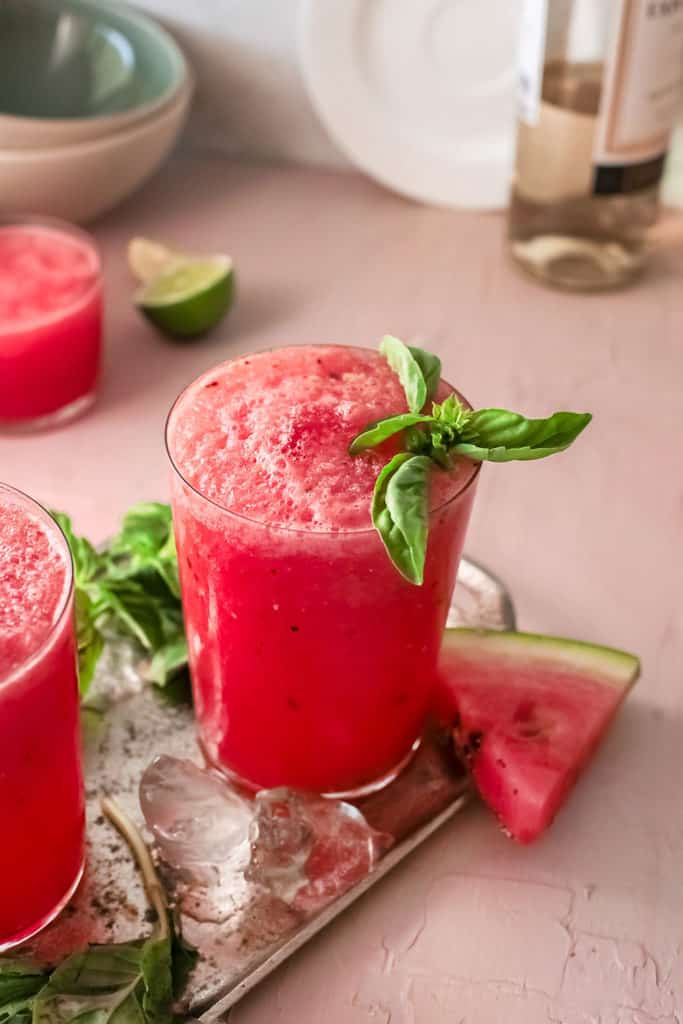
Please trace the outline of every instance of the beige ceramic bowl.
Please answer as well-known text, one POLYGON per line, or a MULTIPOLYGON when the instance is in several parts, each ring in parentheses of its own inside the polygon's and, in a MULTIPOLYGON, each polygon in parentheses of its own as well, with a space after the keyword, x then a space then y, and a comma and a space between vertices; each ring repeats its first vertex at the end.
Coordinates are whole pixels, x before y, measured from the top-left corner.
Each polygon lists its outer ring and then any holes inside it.
POLYGON ((85 223, 110 209, 129 195, 150 177, 169 153, 184 123, 193 91, 193 82, 189 73, 185 83, 175 99, 165 109, 133 127, 95 141, 37 150, 0 149, 0 215, 28 211, 57 217, 77 223, 85 223))

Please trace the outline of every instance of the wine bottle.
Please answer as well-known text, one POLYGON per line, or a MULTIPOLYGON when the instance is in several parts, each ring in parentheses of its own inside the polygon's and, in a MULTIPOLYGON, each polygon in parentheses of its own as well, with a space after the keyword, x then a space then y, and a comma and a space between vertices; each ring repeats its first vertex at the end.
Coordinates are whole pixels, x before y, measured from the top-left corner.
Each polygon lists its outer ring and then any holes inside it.
POLYGON ((657 215, 659 186, 671 131, 680 103, 683 62, 683 0, 524 0, 520 54, 517 153, 508 224, 508 242, 511 255, 524 269, 549 284, 570 289, 595 290, 621 286, 636 277, 647 259, 647 234, 657 215))

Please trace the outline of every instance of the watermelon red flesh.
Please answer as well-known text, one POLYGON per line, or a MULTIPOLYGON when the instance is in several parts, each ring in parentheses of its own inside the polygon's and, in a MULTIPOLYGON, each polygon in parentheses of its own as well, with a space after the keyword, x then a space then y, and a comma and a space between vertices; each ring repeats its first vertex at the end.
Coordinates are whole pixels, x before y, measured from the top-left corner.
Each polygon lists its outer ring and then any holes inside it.
POLYGON ((574 782, 599 743, 616 711, 638 674, 639 660, 626 653, 569 640, 525 634, 455 629, 445 632, 440 662, 440 682, 437 707, 440 717, 451 724, 457 748, 467 758, 477 789, 511 836, 524 844, 533 841, 543 833, 565 801, 574 782))

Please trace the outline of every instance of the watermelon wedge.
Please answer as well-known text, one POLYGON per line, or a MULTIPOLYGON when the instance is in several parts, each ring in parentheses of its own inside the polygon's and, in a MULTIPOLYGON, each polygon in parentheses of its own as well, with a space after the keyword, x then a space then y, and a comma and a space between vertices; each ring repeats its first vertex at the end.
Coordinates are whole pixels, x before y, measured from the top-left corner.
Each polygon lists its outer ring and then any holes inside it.
POLYGON ((452 629, 445 631, 440 660, 437 713, 452 728, 457 750, 468 762, 480 794, 499 819, 508 834, 522 843, 532 842, 543 833, 565 801, 574 782, 599 743, 618 708, 639 674, 639 659, 625 652, 571 640, 522 633, 452 629))

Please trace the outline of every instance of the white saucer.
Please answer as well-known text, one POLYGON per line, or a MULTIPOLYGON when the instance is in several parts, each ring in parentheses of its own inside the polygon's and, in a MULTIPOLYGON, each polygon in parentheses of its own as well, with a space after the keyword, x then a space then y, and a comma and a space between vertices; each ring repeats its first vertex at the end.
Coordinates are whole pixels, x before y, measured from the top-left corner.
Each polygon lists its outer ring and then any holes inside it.
POLYGON ((336 144, 358 167, 389 187, 414 199, 445 205, 493 209, 506 206, 513 157, 517 39, 521 0, 495 0, 491 5, 478 0, 302 0, 299 29, 299 48, 304 77, 314 106, 336 144))

